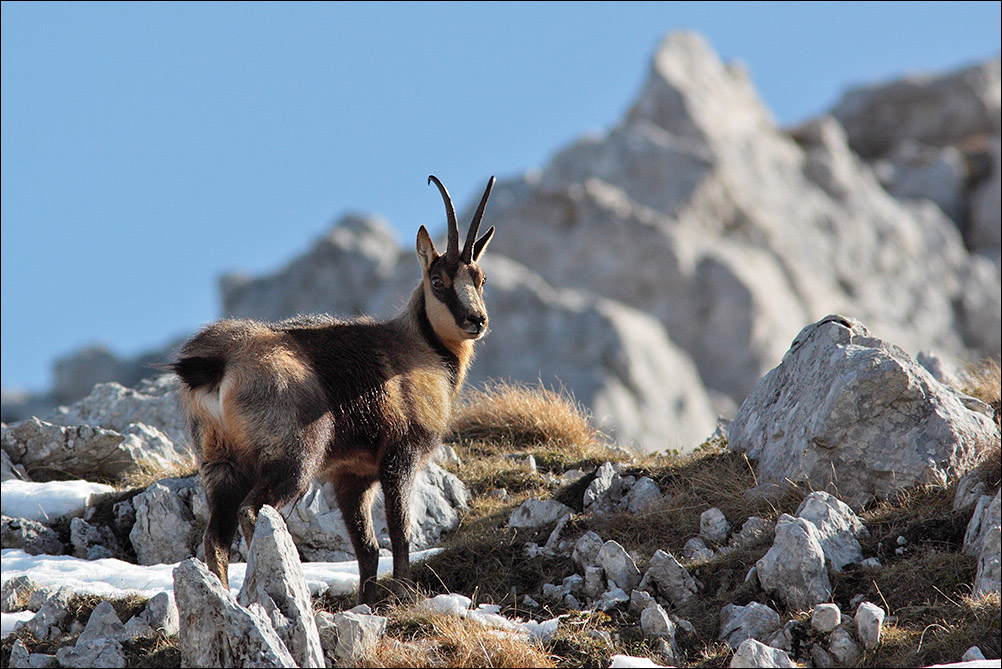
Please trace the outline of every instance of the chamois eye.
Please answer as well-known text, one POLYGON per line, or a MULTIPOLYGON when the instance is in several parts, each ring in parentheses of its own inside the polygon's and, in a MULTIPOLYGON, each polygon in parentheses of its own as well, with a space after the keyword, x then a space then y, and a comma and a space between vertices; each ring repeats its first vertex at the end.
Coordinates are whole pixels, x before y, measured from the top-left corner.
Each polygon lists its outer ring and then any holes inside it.
POLYGON ((485 275, 481 277, 480 286, 482 287, 485 285, 486 281, 486 277, 485 275))
POLYGON ((431 279, 431 283, 432 287, 436 289, 440 289, 444 287, 444 283, 441 278, 436 276, 431 279))

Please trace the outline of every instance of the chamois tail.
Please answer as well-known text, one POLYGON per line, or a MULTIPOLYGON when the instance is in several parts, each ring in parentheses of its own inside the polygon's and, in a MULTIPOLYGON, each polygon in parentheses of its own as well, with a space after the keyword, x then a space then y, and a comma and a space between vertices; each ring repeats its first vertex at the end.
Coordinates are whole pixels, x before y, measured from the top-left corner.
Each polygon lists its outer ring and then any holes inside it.
POLYGON ((202 356, 182 357, 168 366, 171 370, 179 376, 184 384, 193 390, 201 388, 212 389, 218 387, 224 375, 226 364, 225 358, 216 356, 206 357, 202 356))

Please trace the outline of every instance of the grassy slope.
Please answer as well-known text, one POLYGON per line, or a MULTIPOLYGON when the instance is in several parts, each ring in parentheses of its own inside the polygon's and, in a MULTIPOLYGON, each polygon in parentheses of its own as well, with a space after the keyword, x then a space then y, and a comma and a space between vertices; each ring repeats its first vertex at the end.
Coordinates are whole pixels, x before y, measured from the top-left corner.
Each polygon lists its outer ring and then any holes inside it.
MULTIPOLYGON (((571 610, 542 596, 542 587, 578 571, 568 558, 526 557, 525 542, 544 543, 551 528, 517 533, 506 526, 511 512, 527 498, 557 497, 577 510, 563 536, 572 540, 589 529, 635 553, 641 570, 657 548, 679 554, 686 540, 698 534, 699 514, 712 506, 720 507, 736 530, 750 514, 772 520, 781 513, 794 511, 807 490, 792 489, 773 499, 745 494, 756 485, 752 466, 743 455, 729 452, 722 441, 710 441, 688 456, 629 454, 609 443, 589 426, 586 414, 567 397, 535 388, 499 385, 471 394, 457 412, 450 441, 462 463, 446 465, 474 491, 474 500, 459 527, 446 538, 442 552, 415 570, 415 597, 452 591, 501 606, 508 616, 545 618, 562 615, 558 637, 543 649, 458 619, 428 614, 405 602, 387 606, 388 635, 362 663, 369 666, 605 666, 615 653, 640 655, 663 661, 654 645, 641 636, 636 615, 619 612, 589 614, 571 610), (642 514, 581 514, 580 498, 596 467, 606 461, 623 462, 629 474, 651 476, 666 494, 660 506, 642 514), (574 483, 562 484, 558 476, 576 468, 588 474, 574 483), (521 601, 526 593, 544 605, 541 610, 526 611, 521 601), (538 469, 530 473, 524 462, 531 453, 538 469)), ((988 657, 999 657, 1000 608, 998 595, 973 601, 970 597, 975 561, 959 552, 970 511, 952 511, 953 485, 945 488, 914 489, 861 514, 872 536, 864 545, 864 555, 878 555, 886 568, 872 574, 851 566, 834 579, 834 599, 846 613, 851 597, 860 593, 888 610, 883 645, 860 661, 862 665, 907 666, 954 661, 971 645, 979 645, 988 657), (904 555, 895 554, 897 536, 909 539, 904 555)), ((807 612, 789 612, 743 579, 773 542, 770 534, 755 544, 687 568, 703 584, 700 598, 676 614, 693 622, 699 634, 678 636, 689 666, 726 666, 731 652, 717 638, 719 609, 726 603, 745 604, 754 600, 774 606, 786 620, 806 618, 807 612)), ((130 666, 178 666, 176 640, 162 639, 129 648, 130 666)), ((965 390, 998 407, 999 377, 997 364, 967 378, 965 390)), ((978 471, 989 488, 999 487, 999 452, 987 454, 978 471)), ((354 604, 347 599, 318 601, 317 605, 334 611, 354 604)), ((54 652, 54 644, 37 644, 26 638, 27 647, 38 652, 54 652)), ((9 657, 13 636, 3 643, 4 667, 9 657)), ((97 603, 81 601, 79 620, 97 603)), ((122 602, 123 613, 136 602, 122 602)))

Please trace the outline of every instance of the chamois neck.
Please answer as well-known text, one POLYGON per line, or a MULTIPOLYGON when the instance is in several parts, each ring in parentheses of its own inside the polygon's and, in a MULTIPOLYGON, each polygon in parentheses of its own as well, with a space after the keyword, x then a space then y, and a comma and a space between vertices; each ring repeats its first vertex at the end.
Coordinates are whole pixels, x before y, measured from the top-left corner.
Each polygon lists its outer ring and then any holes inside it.
POLYGON ((442 358, 443 362, 449 369, 454 381, 454 386, 457 391, 464 380, 468 368, 473 356, 473 340, 455 340, 443 338, 435 328, 427 312, 423 285, 418 284, 406 308, 399 318, 407 323, 414 330, 418 333, 423 341, 442 358))

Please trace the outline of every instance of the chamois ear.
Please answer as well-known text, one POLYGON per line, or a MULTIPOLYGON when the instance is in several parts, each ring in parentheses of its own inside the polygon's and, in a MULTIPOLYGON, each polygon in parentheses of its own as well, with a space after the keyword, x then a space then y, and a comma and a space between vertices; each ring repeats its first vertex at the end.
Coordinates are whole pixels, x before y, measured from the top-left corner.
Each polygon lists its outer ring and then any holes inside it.
POLYGON ((416 242, 416 249, 418 258, 423 270, 427 271, 431 265, 439 256, 434 244, 425 226, 421 225, 418 232, 416 242))
POLYGON ((484 251, 494 235, 495 229, 492 225, 487 232, 478 240, 475 243, 473 247, 473 251, 472 260, 477 261, 482 253, 484 251))

